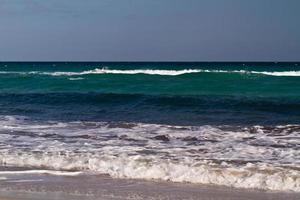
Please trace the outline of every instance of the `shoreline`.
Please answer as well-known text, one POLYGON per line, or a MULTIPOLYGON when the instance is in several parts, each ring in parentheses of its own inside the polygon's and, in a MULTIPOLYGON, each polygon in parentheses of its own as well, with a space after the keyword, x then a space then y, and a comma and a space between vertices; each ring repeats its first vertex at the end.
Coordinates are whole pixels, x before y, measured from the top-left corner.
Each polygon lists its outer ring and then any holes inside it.
POLYGON ((0 181, 0 200, 38 200, 42 199, 47 200, 75 200, 79 199, 94 200, 98 199, 103 200, 157 200, 179 200, 183 199, 194 200, 248 200, 252 199, 259 200, 264 200, 268 199, 277 200, 295 200, 300 198, 300 193, 290 192, 268 191, 230 188, 217 186, 208 186, 196 184, 167 182, 159 181, 151 181, 127 179, 114 179, 105 175, 100 175, 60 176, 40 174, 38 175, 24 175, 20 177, 0 181))

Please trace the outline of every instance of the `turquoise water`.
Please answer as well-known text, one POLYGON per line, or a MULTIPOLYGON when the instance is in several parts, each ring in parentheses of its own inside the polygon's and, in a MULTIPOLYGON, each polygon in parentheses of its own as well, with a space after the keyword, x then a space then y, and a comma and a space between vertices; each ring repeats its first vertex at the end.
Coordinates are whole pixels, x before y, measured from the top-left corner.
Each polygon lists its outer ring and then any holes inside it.
POLYGON ((231 124, 283 124, 298 123, 300 114, 300 68, 299 63, 0 63, 0 70, 0 105, 2 114, 24 115, 43 119, 78 120, 121 121, 157 123, 185 125, 214 124, 226 125, 231 124))
POLYGON ((7 93, 32 93, 67 92, 86 93, 90 92, 101 93, 132 94, 157 95, 215 95, 271 97, 300 97, 300 66, 296 63, 264 63, 260 64, 252 63, 247 64, 229 63, 2 63, 0 66, 0 91, 7 93), (133 70, 154 70, 154 75, 146 74, 142 73, 138 74, 127 74, 135 71, 133 70), (126 74, 114 73, 105 73, 106 70, 118 70, 126 74), (184 73, 184 70, 203 70, 203 72, 184 73), (276 73, 280 73, 276 75, 266 75, 265 72, 276 73), (171 75, 177 72, 183 72, 179 75, 171 75), (97 69, 105 72, 97 74, 97 69))

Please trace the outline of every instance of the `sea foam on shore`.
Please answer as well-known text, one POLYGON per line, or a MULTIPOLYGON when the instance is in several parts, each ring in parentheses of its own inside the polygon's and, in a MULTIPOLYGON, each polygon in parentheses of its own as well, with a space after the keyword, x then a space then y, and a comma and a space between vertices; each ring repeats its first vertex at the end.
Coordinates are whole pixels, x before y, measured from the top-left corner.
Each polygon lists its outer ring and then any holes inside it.
MULTIPOLYGON (((293 125, 279 126, 271 128, 263 127, 240 128, 203 126, 197 127, 160 125, 150 124, 87 122, 40 122, 22 118, 16 118, 7 116, 1 119, 1 137, 0 165, 60 170, 69 170, 93 174, 108 174, 114 178, 152 179, 180 182, 220 185, 232 187, 288 191, 300 191, 300 176, 298 164, 299 157, 298 144, 298 126, 293 125)), ((0 172, 4 177, 6 172, 0 172)))

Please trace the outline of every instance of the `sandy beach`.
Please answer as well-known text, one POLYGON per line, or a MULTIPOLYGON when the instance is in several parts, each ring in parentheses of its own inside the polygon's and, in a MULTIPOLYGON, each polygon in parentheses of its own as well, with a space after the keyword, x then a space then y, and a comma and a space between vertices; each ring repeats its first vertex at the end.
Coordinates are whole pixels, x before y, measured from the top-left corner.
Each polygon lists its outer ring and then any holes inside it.
POLYGON ((300 198, 300 193, 281 192, 237 189, 221 187, 197 185, 198 184, 177 183, 149 181, 135 180, 117 179, 113 179, 108 176, 101 176, 97 175, 93 176, 81 175, 82 176, 71 177, 48 175, 25 175, 16 179, 11 178, 0 182, 0 200, 37 200, 41 199, 48 200, 75 200, 79 199, 94 200, 119 200, 123 199, 134 200, 180 200, 184 199, 193 200, 247 200, 253 199, 258 200, 279 200, 283 199, 288 200, 295 200, 300 198))

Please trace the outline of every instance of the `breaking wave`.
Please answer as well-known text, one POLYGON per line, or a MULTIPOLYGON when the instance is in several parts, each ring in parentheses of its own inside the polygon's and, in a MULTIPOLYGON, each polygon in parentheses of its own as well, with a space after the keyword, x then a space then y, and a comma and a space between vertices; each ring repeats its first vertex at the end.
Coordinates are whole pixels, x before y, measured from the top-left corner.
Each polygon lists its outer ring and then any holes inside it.
MULTIPOLYGON (((81 173, 106 174, 116 178, 154 179, 177 182, 188 182, 192 183, 220 185, 231 187, 289 191, 300 192, 299 143, 299 125, 289 125, 268 127, 260 126, 243 127, 213 126, 175 126, 152 124, 112 122, 60 122, 50 121, 46 122, 34 121, 29 118, 12 116, 1 116, 0 121, 0 166, 26 167, 36 171, 18 172, 22 173, 48 173, 56 175, 80 175, 81 173), (42 170, 56 170, 51 172, 42 170)), ((8 171, 3 171, 0 175, 8 175, 8 171)))
POLYGON ((110 69, 104 68, 98 69, 100 68, 95 68, 97 69, 83 71, 81 72, 71 72, 57 71, 53 72, 33 71, 28 72, 10 71, 0 71, 0 74, 10 74, 33 75, 39 75, 62 76, 74 76, 94 74, 126 74, 130 75, 139 74, 156 75, 167 76, 177 76, 186 74, 197 73, 227 73, 250 74, 258 74, 272 76, 300 76, 300 71, 276 71, 272 72, 266 71, 258 71, 236 70, 216 70, 194 69, 172 70, 145 69, 123 70, 110 69))
MULTIPOLYGON (((57 175, 65 175, 70 176, 83 174, 79 171, 91 172, 90 173, 108 174, 115 178, 121 178, 144 179, 149 180, 153 179, 176 182, 187 182, 191 183, 219 185, 230 187, 243 188, 253 188, 269 190, 292 191, 300 192, 300 179, 299 170, 277 167, 271 165, 261 164, 253 164, 249 163, 243 166, 235 166, 225 162, 218 164, 209 161, 203 162, 200 161, 196 162, 191 159, 187 159, 183 162, 177 163, 169 159, 162 159, 155 156, 143 156, 139 155, 131 156, 125 155, 111 156, 59 155, 54 155, 49 152, 42 155, 27 154, 19 155, 17 160, 15 155, 10 155, 2 156, 2 160, 4 160, 11 165, 37 167, 42 167, 57 170, 77 170, 80 172, 52 172, 48 170, 21 172, 21 174, 26 173, 43 173, 57 175)), ((7 173, 3 173, 5 176, 7 173)))

